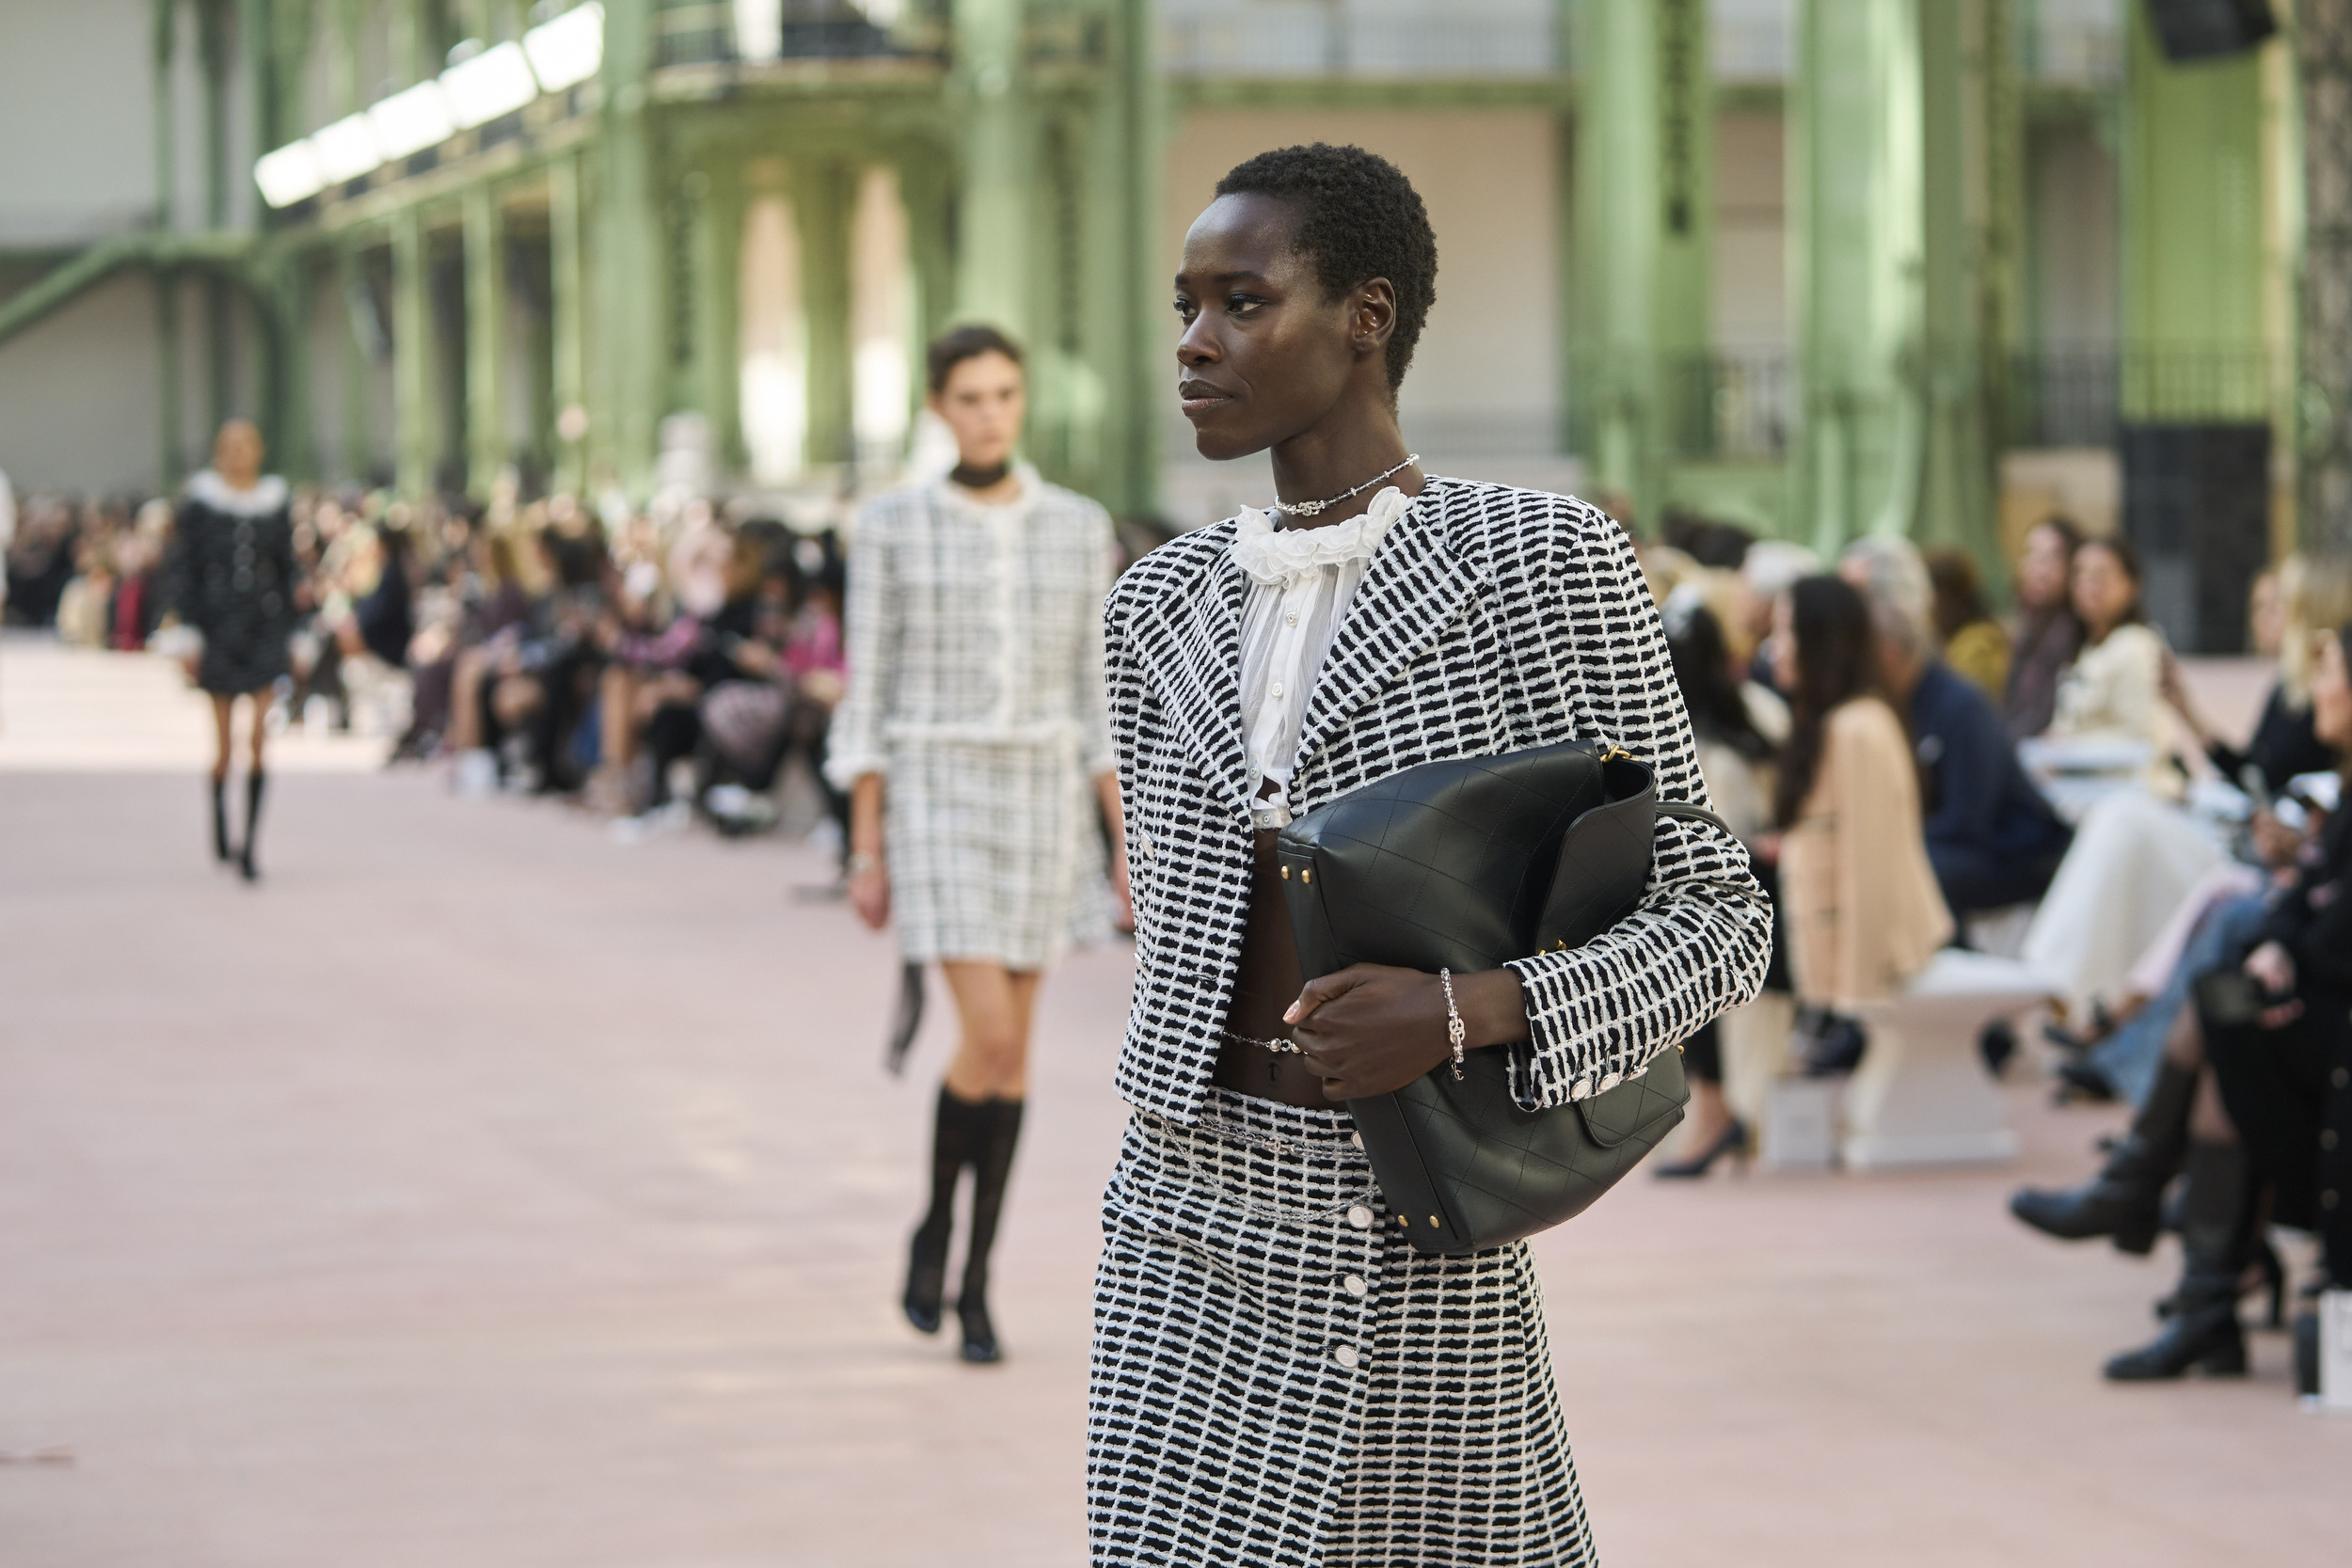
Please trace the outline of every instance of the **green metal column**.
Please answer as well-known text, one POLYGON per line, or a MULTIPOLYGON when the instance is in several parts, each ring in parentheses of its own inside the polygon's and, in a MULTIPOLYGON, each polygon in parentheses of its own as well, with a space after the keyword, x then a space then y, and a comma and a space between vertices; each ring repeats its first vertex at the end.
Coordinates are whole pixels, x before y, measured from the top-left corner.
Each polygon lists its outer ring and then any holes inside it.
POLYGON ((1031 200, 1037 179, 1037 132, 1024 68, 1024 0, 953 0, 955 89, 961 100, 963 129, 956 314, 961 320, 989 323, 1021 340, 1029 327, 1031 200))
POLYGON ((849 463, 854 456, 850 263, 852 241, 850 228, 858 171, 840 160, 827 159, 796 166, 793 188, 793 208, 798 229, 806 352, 806 429, 803 460, 812 467, 849 463))
POLYGON ((2352 556, 2352 0, 2302 0, 2297 9, 2302 119, 2304 236, 2299 309, 2298 524, 2303 547, 2341 557, 2352 556))
MULTIPOLYGON (((174 91, 178 0, 153 0, 151 44, 156 199, 153 221, 157 229, 169 230, 176 221, 176 140, 177 99, 174 91)), ((181 343, 177 274, 167 266, 158 266, 153 273, 157 331, 159 418, 159 485, 167 489, 176 485, 183 473, 181 343)))
POLYGON ((372 416, 371 358, 375 350, 372 328, 363 334, 362 324, 371 318, 373 308, 367 296, 360 243, 355 235, 346 234, 340 239, 335 253, 336 282, 342 308, 343 329, 338 336, 342 374, 342 424, 339 467, 342 478, 365 483, 374 466, 374 427, 372 416))
POLYGON ((1594 489, 1624 497, 1641 518, 1650 519, 1663 500, 1666 458, 1677 452, 1704 452, 1711 444, 1712 380, 1707 356, 1711 336, 1712 114, 1705 0, 1583 0, 1576 43, 1584 95, 1575 135, 1575 250, 1571 376, 1588 411, 1594 489))
POLYGON ((650 0, 615 0, 607 6, 601 83, 605 102, 597 141, 598 173, 593 213, 596 293, 595 387, 589 430, 591 479, 619 483, 632 497, 642 498, 651 489, 664 379, 664 303, 669 299, 660 203, 656 191, 652 135, 646 116, 647 77, 653 53, 650 0))
MULTIPOLYGON (((200 0, 199 39, 203 82, 204 142, 204 217, 206 228, 216 232, 228 228, 228 166, 229 74, 231 64, 231 0, 200 0)), ((215 430, 233 414, 233 307, 228 280, 216 270, 207 270, 204 291, 211 428, 215 430)))
POLYGON ((421 214, 413 205, 399 212, 391 221, 392 291, 392 350, 395 413, 395 488, 402 497, 412 499, 427 496, 433 487, 437 440, 431 387, 432 370, 425 251, 421 214))
POLYGON ((1789 192, 1789 274, 1802 395, 1801 432, 1793 452, 1791 531, 1828 554, 1865 531, 1905 532, 1912 519, 1924 436, 1904 358, 1918 341, 1924 239, 1922 117, 1917 7, 1909 0, 1803 0, 1787 165, 1789 192))
POLYGON ((1085 266, 1092 360, 1099 368, 1104 395, 1100 498, 1115 514, 1150 514, 1158 504, 1160 420, 1172 397, 1172 322, 1165 303, 1175 259, 1160 253, 1159 225, 1167 107, 1155 59, 1151 0, 1118 0, 1111 40, 1111 71, 1093 116, 1083 200, 1088 240, 1085 266))
POLYGON ((707 168, 695 211, 691 260, 694 274, 691 404, 709 420, 713 468, 721 473, 738 467, 744 459, 739 412, 741 357, 739 341, 740 290, 739 273, 743 233, 743 197, 740 158, 731 154, 718 159, 707 168))
POLYGON ((476 181, 461 196, 466 318, 466 353, 467 488, 476 499, 486 499, 501 468, 510 460, 503 366, 506 328, 506 275, 503 216, 496 190, 485 181, 476 181))
POLYGON ((548 171, 550 258, 549 314, 551 403, 557 428, 554 433, 554 485, 576 495, 585 491, 587 442, 580 434, 564 435, 569 417, 586 414, 587 385, 584 336, 585 293, 582 262, 582 219, 579 158, 568 152, 554 159, 548 171))
POLYGON ((911 280, 913 285, 910 384, 918 405, 926 394, 927 344, 954 322, 957 268, 952 235, 953 186, 949 172, 953 164, 947 150, 926 147, 902 159, 898 166, 901 197, 906 211, 911 280))
POLYGON ((2264 202, 2263 103, 2259 59, 2252 54, 2178 66, 2164 60, 2140 8, 2132 7, 2128 24, 2122 158, 2122 417, 2139 421, 2263 420, 2270 414, 2269 358, 2263 314, 2268 231, 2264 202))
POLYGON ((2000 0, 1919 0, 1922 236, 1921 283, 1924 350, 1919 358, 1922 451, 1916 510, 1907 528, 1921 543, 1966 548, 1993 581, 2003 567, 1996 516, 1987 363, 1989 316, 1994 284, 1986 158, 1970 159, 1969 148, 1989 148, 1990 110, 1996 95, 1992 52, 2007 36, 1990 15, 2000 0))

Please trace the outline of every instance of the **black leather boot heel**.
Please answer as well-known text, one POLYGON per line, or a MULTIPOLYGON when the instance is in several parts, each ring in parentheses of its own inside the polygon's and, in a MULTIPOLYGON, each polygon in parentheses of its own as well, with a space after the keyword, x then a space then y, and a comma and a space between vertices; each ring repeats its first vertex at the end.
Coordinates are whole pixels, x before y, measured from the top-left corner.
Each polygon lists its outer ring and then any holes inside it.
POLYGON ((2237 1144, 2200 1143, 2191 1146, 2185 1164, 2188 1181, 2182 1207, 2183 1278, 2174 1298, 2174 1309, 2154 1341, 2109 1359, 2104 1372, 2112 1381, 2154 1381, 2179 1378, 2194 1369, 2217 1376, 2243 1375, 2247 1369, 2246 1347, 2236 1310, 2243 1276, 2259 1237, 2259 1194, 2253 1189, 2245 1150, 2237 1144))
POLYGON ((264 791, 265 774, 258 768, 247 774, 246 833, 238 858, 240 874, 246 882, 259 880, 256 854, 258 829, 264 791))
POLYGON ((990 1259, 1025 1108, 1023 1101, 992 1101, 983 1109, 987 1116, 976 1151, 972 1226, 958 1311, 963 1336, 961 1355, 969 1364, 994 1364, 1003 1354, 986 1302, 990 1259))
POLYGON ((223 776, 210 779, 214 851, 216 862, 226 864, 235 858, 230 840, 227 799, 227 778, 223 776))
POLYGON ((908 1321, 922 1334, 937 1333, 942 1322, 946 1258, 951 1239, 954 1194, 962 1171, 973 1160, 978 1124, 989 1107, 958 1100, 943 1084, 936 1101, 932 1151, 932 1190, 930 1209, 912 1239, 902 1306, 908 1321))

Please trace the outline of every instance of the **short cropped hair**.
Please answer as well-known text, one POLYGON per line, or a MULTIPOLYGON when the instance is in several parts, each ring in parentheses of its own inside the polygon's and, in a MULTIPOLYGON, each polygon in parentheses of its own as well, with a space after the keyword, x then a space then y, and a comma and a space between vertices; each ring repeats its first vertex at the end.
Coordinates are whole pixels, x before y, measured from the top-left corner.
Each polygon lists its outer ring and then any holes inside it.
POLYGON ((1921 658, 1932 657, 1939 649, 1933 627, 1931 585, 1920 552, 1905 539, 1872 536, 1857 540, 1846 547, 1840 568, 1855 567, 1864 579, 1861 585, 1878 636, 1908 655, 1921 658))
POLYGON ((1025 364, 1024 353, 1018 344, 993 326, 976 324, 951 328, 927 345, 927 373, 929 389, 934 396, 943 393, 954 368, 962 362, 993 353, 1002 355, 1018 366, 1025 364))
POLYGON ((1316 143, 1263 152, 1233 167, 1216 186, 1217 196, 1261 194, 1291 205, 1298 214, 1297 247, 1311 262, 1327 299, 1338 298, 1373 278, 1387 278, 1395 292, 1396 320, 1386 356, 1387 379, 1392 392, 1401 385, 1434 300, 1438 258, 1435 237, 1422 201, 1406 176, 1391 163, 1359 147, 1316 143))

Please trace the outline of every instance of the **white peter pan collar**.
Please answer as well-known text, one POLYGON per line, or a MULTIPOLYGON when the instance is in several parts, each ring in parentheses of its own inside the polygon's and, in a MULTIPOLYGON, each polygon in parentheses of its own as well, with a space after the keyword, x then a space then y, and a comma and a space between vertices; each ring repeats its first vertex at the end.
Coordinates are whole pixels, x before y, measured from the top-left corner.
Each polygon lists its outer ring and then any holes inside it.
POLYGON ((1409 509, 1413 500, 1392 485, 1378 491, 1365 514, 1343 523, 1312 528, 1277 529, 1267 513, 1246 507, 1239 512, 1232 555, 1235 562, 1253 581, 1265 587, 1288 587, 1321 567, 1371 559, 1393 526, 1409 509))
POLYGON ((230 515, 260 516, 274 513, 286 503, 288 492, 285 481, 278 475, 262 475, 251 489, 241 491, 231 489, 216 472, 208 468, 192 475, 187 483, 187 496, 214 511, 230 515))

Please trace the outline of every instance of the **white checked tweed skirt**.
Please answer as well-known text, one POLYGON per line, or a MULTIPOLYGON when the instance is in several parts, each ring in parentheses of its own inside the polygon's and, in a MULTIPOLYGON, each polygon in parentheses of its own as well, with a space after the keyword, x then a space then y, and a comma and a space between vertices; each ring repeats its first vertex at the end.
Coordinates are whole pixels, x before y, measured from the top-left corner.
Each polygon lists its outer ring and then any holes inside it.
POLYGON ((1105 1200, 1105 1246, 1098 1275, 1089 1423, 1089 1509, 1095 1564, 1237 1564, 1337 1568, 1591 1564, 1594 1552, 1554 1386, 1538 1280, 1525 1244, 1458 1258, 1421 1257, 1396 1232, 1344 1112, 1300 1110, 1212 1087, 1204 1119, 1189 1127, 1142 1111, 1133 1116, 1105 1200))
POLYGON ((988 959, 1020 971, 1041 970, 1059 958, 1073 942, 1098 941, 1109 933, 1109 906, 1099 811, 1079 768, 1074 742, 927 740, 896 745, 889 768, 885 822, 895 925, 901 952, 908 960, 988 959))

